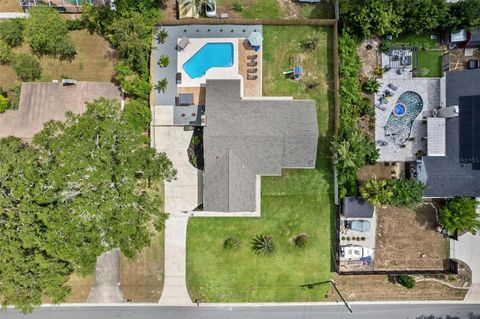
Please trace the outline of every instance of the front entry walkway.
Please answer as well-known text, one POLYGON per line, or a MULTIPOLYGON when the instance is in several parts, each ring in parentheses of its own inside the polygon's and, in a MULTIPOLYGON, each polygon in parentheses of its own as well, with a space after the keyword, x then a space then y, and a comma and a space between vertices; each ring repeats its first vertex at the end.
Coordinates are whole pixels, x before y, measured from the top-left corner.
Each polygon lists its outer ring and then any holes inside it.
POLYGON ((96 268, 94 274, 94 283, 87 300, 88 303, 119 303, 123 302, 123 294, 120 287, 120 249, 114 249, 104 253, 97 258, 96 268))
POLYGON ((192 166, 188 159, 187 150, 194 131, 184 131, 184 127, 166 126, 153 126, 153 146, 160 152, 165 152, 177 171, 177 179, 165 184, 165 210, 169 215, 165 230, 165 278, 163 291, 159 303, 165 305, 192 305, 186 285, 186 233, 188 221, 188 212, 196 208, 202 200, 201 187, 201 172, 192 166))

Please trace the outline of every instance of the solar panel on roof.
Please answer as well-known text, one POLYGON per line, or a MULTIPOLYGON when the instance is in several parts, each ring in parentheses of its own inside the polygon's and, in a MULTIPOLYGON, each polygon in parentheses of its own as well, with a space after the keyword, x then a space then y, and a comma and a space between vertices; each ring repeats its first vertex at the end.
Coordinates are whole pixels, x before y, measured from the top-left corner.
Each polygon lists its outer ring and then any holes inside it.
POLYGON ((480 170, 480 96, 464 96, 459 98, 459 107, 460 111, 459 118, 460 124, 459 145, 460 157, 459 159, 461 163, 472 163, 472 168, 476 170, 480 170))

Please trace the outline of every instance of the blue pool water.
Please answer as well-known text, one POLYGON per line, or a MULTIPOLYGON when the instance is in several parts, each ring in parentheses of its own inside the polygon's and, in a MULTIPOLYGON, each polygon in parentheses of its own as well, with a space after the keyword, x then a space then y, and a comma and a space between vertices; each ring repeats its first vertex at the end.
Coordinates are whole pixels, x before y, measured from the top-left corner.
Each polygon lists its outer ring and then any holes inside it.
POLYGON ((395 115, 399 116, 403 116, 405 114, 406 110, 405 106, 403 104, 399 103, 397 103, 394 108, 394 111, 395 115))
POLYGON ((211 68, 218 67, 230 67, 233 65, 234 57, 234 47, 232 43, 207 43, 191 57, 188 61, 183 64, 183 68, 190 78, 193 79, 201 77, 211 68))
POLYGON ((416 117, 419 115, 423 108, 423 101, 420 95, 412 91, 407 91, 400 95, 388 120, 384 128, 385 130, 385 135, 386 139, 398 145, 404 144, 410 137, 412 126, 416 117))

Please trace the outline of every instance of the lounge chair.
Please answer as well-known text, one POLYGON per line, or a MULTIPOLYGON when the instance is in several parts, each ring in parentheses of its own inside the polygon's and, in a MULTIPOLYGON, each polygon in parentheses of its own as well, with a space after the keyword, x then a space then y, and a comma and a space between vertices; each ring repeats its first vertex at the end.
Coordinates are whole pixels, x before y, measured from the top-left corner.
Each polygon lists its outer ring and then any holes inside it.
POLYGON ((395 91, 399 88, 397 86, 391 83, 388 84, 388 88, 389 88, 394 91, 395 91))
POLYGON ((250 80, 256 80, 257 79, 257 75, 247 74, 247 79, 250 80))
POLYGON ((256 68, 252 69, 247 69, 247 73, 255 73, 259 70, 256 68))
POLYGON ((254 61, 250 61, 252 62, 248 62, 247 65, 249 67, 253 67, 257 66, 258 62, 254 61))
POLYGON ((179 51, 183 51, 190 43, 189 39, 185 36, 183 36, 180 41, 177 45, 177 50, 179 51))
POLYGON ((375 104, 375 108, 376 107, 381 110, 384 111, 386 110, 386 107, 379 103, 380 104, 375 104))
POLYGON ((179 73, 176 73, 176 83, 177 85, 182 83, 182 76, 181 72, 177 72, 179 73))
POLYGON ((256 54, 255 55, 251 55, 247 56, 247 59, 255 59, 259 56, 256 54))

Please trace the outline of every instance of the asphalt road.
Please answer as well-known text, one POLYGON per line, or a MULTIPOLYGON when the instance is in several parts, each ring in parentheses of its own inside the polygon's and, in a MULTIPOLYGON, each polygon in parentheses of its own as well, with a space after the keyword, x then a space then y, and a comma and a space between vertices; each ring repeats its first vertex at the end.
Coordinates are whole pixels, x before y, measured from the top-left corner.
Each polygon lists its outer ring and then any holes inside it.
POLYGON ((340 305, 306 306, 263 306, 259 307, 247 306, 223 306, 175 307, 143 306, 100 306, 94 307, 90 306, 72 307, 63 306, 59 307, 44 307, 37 309, 31 314, 24 316, 14 309, 8 309, 0 312, 0 318, 5 319, 29 318, 42 319, 108 319, 112 318, 145 319, 218 319, 302 319, 311 319, 315 318, 328 319, 354 318, 369 319, 462 319, 480 319, 480 304, 381 304, 369 305, 352 304, 353 314, 349 314, 345 307, 340 305))

